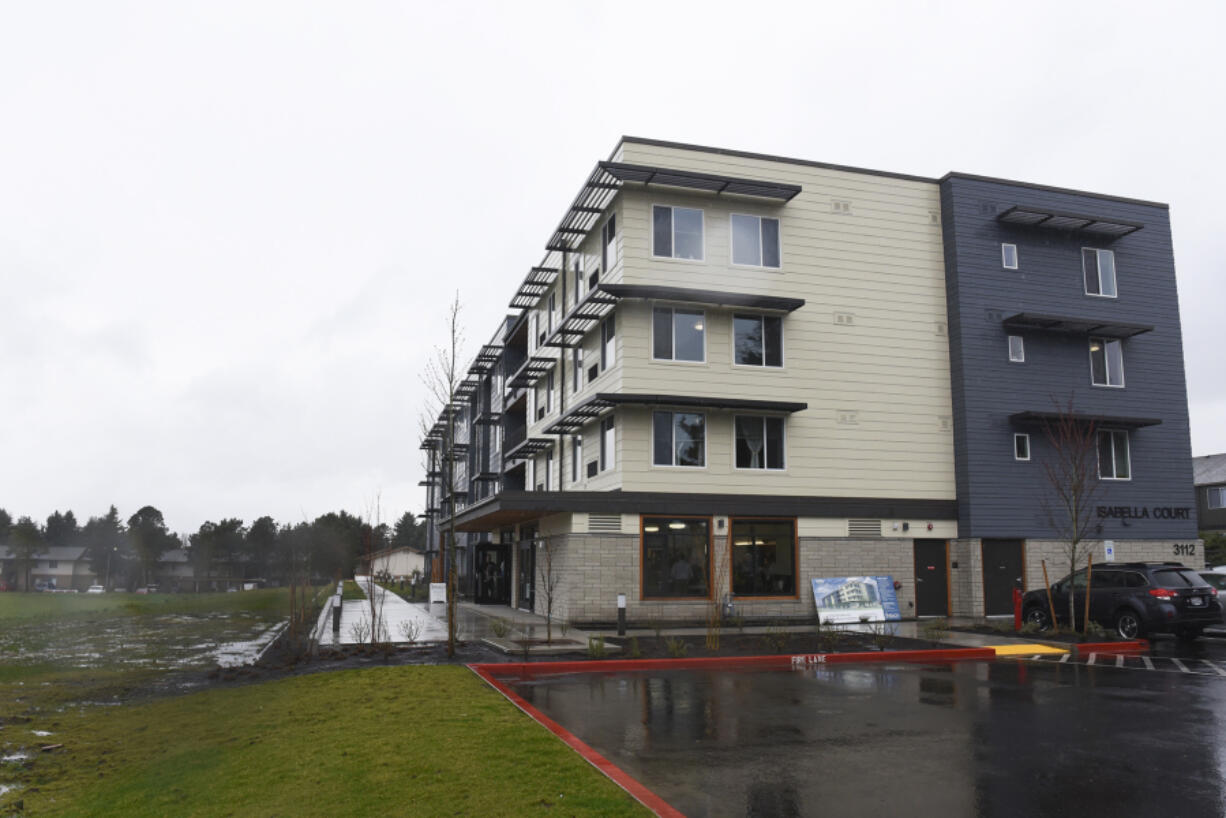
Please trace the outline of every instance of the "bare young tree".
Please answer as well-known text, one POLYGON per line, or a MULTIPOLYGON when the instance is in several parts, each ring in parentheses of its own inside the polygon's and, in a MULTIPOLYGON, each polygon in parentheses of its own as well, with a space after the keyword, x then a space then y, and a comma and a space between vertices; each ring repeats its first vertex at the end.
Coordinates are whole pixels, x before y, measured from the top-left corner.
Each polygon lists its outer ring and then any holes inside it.
MULTIPOLYGON (((1095 523, 1095 506, 1101 485, 1098 468, 1098 437, 1094 422, 1075 415, 1072 395, 1065 406, 1055 401, 1057 410, 1053 419, 1044 422, 1043 430, 1051 452, 1042 463, 1049 491, 1041 506, 1050 528, 1062 542, 1071 575, 1085 562, 1090 552, 1087 540, 1095 523)), ((1075 629, 1075 601, 1071 588, 1068 597, 1069 627, 1075 629)))
POLYGON ((456 637, 456 593, 457 585, 456 540, 454 525, 457 450, 456 439, 456 392, 464 373, 460 365, 461 351, 465 341, 460 321, 461 302, 458 291, 444 316, 446 334, 444 343, 436 346, 420 379, 427 392, 427 415, 422 425, 428 428, 433 422, 432 418, 438 418, 443 422, 440 457, 441 483, 445 488, 447 497, 440 499, 440 515, 446 530, 446 553, 445 562, 447 590, 448 656, 454 656, 456 637))
POLYGON ((552 644, 552 629, 553 609, 560 577, 557 564, 558 560, 558 546, 554 538, 546 536, 541 538, 538 550, 538 572, 540 576, 540 582, 538 587, 542 590, 544 596, 546 619, 546 644, 552 644))
POLYGON ((362 533, 367 576, 368 605, 370 618, 370 633, 369 640, 371 645, 388 640, 389 637, 383 614, 386 590, 376 584, 374 557, 376 550, 374 542, 376 532, 381 523, 381 494, 377 493, 372 508, 368 509, 366 524, 362 533))

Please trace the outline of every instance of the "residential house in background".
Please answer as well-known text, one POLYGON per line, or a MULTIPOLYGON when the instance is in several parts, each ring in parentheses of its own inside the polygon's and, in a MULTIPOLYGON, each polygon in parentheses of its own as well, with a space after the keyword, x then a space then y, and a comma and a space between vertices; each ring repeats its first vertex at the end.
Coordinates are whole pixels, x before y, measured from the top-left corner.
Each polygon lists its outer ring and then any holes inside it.
POLYGON ((1198 527, 1200 531, 1219 531, 1226 530, 1226 453, 1193 458, 1193 470, 1196 495, 1198 527))

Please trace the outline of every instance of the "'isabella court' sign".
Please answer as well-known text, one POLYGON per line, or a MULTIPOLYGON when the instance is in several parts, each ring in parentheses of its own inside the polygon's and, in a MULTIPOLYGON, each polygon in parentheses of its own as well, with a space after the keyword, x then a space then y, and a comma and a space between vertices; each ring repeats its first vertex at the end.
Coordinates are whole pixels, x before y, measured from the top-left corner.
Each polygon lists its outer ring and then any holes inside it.
POLYGON ((1188 507, 1179 507, 1157 506, 1152 507, 1138 506, 1098 506, 1096 510, 1097 518, 1102 519, 1114 518, 1119 519, 1147 519, 1172 520, 1184 520, 1191 519, 1192 508, 1188 507))

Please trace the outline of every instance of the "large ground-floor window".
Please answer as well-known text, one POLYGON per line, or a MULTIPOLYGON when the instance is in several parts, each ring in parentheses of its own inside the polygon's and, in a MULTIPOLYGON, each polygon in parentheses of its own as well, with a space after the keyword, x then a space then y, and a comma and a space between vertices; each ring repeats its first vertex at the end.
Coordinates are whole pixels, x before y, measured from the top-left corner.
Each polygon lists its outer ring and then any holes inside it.
POLYGON ((710 550, 710 518, 646 516, 642 518, 642 598, 706 598, 709 594, 710 550))
POLYGON ((732 592, 739 596, 795 596, 797 587, 797 559, 796 523, 794 519, 733 519, 730 524, 732 592))

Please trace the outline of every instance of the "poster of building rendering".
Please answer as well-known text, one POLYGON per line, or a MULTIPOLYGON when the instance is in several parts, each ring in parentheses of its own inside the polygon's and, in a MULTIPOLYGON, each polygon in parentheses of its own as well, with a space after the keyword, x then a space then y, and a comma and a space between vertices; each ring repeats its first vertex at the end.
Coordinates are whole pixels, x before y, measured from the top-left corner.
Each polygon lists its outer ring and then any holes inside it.
POLYGON ((813 593, 820 623, 825 624, 894 621, 901 618, 892 576, 861 576, 857 577, 815 578, 811 580, 813 593))

